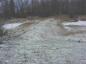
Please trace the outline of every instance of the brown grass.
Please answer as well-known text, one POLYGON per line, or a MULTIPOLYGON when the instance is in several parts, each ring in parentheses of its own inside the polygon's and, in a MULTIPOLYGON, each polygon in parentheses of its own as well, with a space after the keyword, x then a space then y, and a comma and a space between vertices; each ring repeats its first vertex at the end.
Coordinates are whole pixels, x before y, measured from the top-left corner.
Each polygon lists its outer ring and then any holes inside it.
POLYGON ((86 33, 86 30, 76 30, 78 31, 73 31, 67 32, 63 35, 67 36, 70 35, 81 34, 86 33))

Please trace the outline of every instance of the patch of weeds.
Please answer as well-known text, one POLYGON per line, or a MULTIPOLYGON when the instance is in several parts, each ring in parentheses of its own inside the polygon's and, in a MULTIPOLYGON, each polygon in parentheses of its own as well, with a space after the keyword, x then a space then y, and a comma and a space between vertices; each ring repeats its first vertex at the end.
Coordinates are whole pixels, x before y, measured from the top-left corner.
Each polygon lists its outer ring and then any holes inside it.
POLYGON ((0 43, 0 44, 4 44, 1 40, 0 43))
POLYGON ((7 31, 2 31, 4 30, 0 28, 0 37, 1 37, 7 34, 7 31))

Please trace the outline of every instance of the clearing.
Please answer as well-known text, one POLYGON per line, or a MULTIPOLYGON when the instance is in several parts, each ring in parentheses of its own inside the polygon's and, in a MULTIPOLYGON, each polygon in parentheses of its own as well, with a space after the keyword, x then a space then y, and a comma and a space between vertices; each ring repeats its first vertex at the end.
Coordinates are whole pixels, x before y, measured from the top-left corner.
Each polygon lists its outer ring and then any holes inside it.
POLYGON ((76 30, 76 28, 80 29, 82 27, 70 27, 67 29, 65 29, 62 25, 61 27, 58 23, 59 20, 55 20, 54 18, 49 18, 47 19, 42 20, 40 19, 35 20, 37 19, 30 21, 33 23, 29 23, 29 19, 27 22, 25 21, 23 21, 27 23, 25 23, 23 24, 18 26, 14 29, 12 30, 8 30, 8 32, 9 34, 0 38, 0 41, 5 44, 1 44, 0 47, 0 64, 86 64, 86 34, 85 30, 86 30, 84 26, 84 32, 80 30, 76 30), (69 28, 73 28, 72 30, 68 30, 69 28))

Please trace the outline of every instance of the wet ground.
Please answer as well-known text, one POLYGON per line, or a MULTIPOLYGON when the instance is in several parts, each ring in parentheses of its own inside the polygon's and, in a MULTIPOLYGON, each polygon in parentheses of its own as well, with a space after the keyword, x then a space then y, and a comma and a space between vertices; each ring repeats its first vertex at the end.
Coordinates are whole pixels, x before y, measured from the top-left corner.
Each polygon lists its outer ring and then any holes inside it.
MULTIPOLYGON (((58 26, 58 21, 53 19, 48 19, 44 20, 40 20, 42 21, 37 20, 33 20, 33 21, 37 21, 37 23, 31 24, 30 25, 24 24, 16 29, 16 33, 14 32, 15 30, 10 31, 13 33, 10 33, 10 37, 6 36, 2 38, 1 37, 1 42, 5 43, 3 44, 1 44, 0 47, 0 64, 86 64, 86 34, 85 32, 81 32, 77 31, 76 33, 72 33, 68 31, 60 26, 58 26), (68 35, 64 35, 67 33, 69 33, 68 35), (23 33, 22 31, 23 29, 23 33), (77 33, 78 32, 80 33, 77 33)), ((74 30, 76 30, 75 28, 74 30)))

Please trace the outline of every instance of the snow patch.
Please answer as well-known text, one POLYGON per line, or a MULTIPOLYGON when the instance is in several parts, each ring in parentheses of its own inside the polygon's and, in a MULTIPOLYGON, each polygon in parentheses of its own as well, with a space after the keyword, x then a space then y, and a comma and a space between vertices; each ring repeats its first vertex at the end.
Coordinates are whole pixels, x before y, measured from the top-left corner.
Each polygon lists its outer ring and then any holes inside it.
POLYGON ((81 26, 86 26, 86 21, 80 21, 80 20, 77 22, 70 22, 64 23, 62 24, 66 26, 70 25, 81 26))
POLYGON ((1 27, 4 29, 8 29, 7 30, 16 28, 17 27, 22 24, 24 23, 11 23, 9 24, 5 24, 1 27))
POLYGON ((85 26, 86 28, 86 21, 82 21, 80 20, 76 22, 72 22, 62 23, 62 24, 66 30, 67 29, 69 31, 70 31, 74 28, 72 27, 77 27, 77 26, 81 28, 82 26, 83 30, 85 26))

